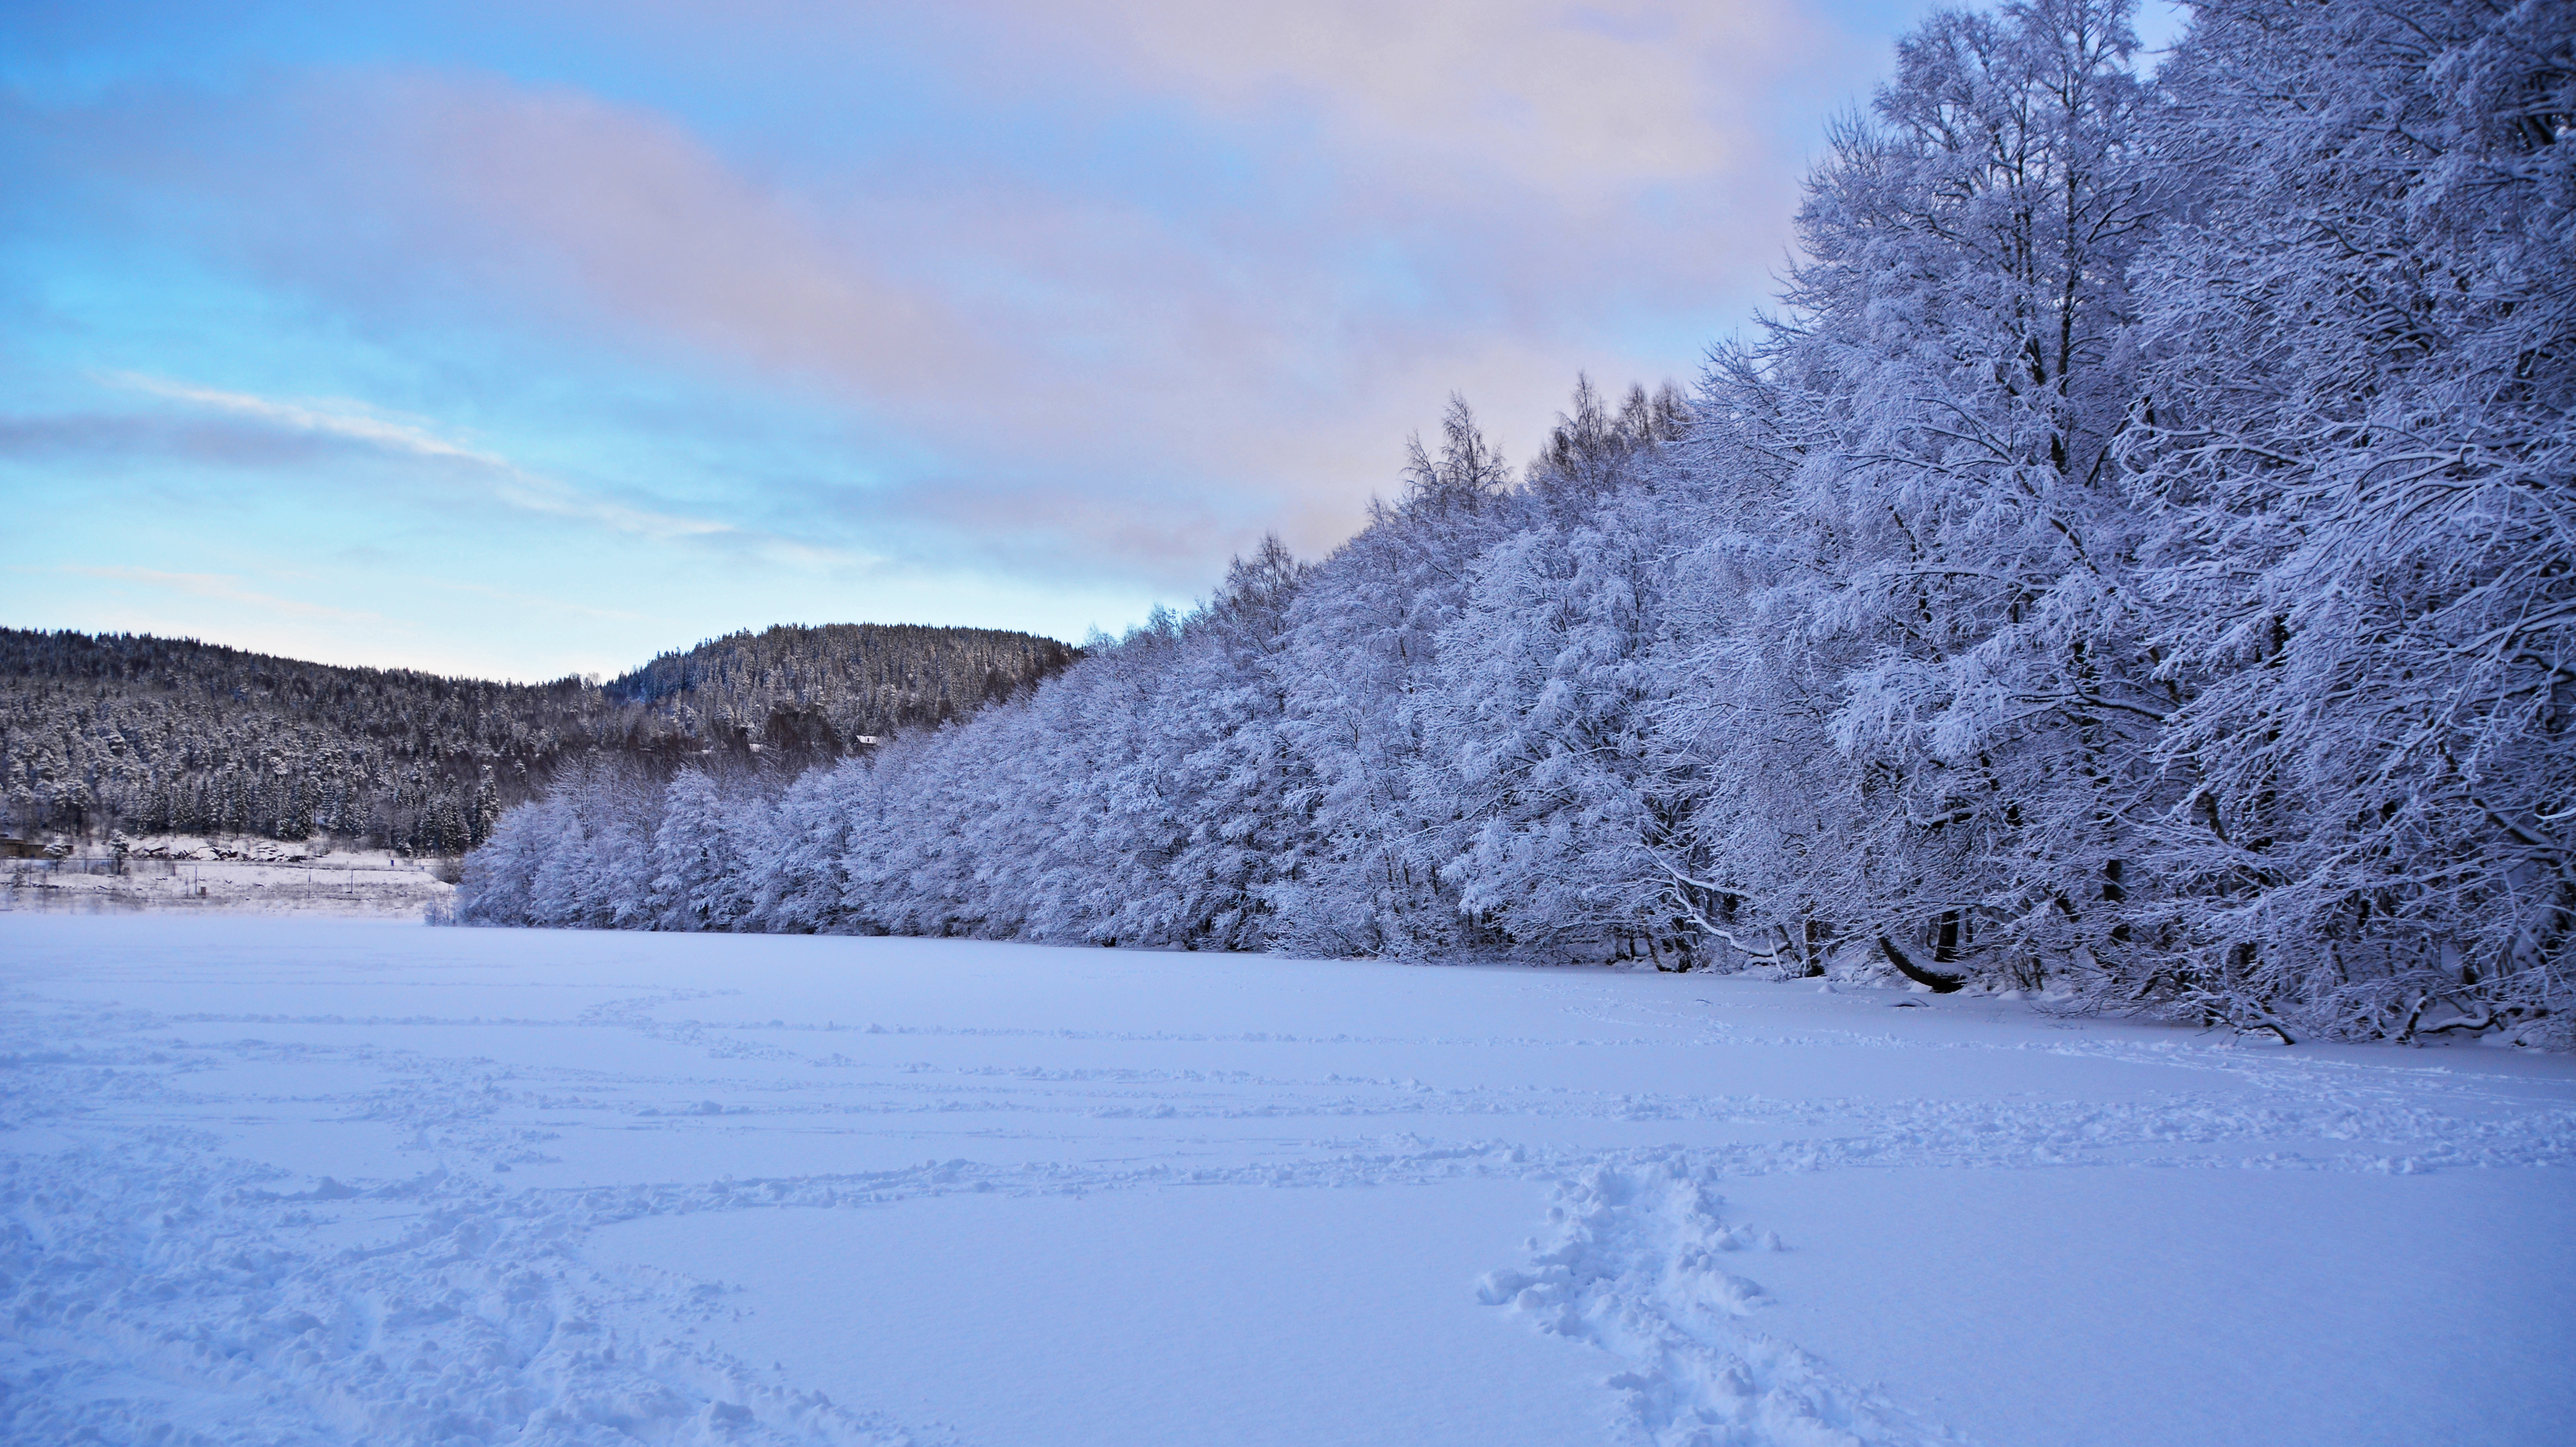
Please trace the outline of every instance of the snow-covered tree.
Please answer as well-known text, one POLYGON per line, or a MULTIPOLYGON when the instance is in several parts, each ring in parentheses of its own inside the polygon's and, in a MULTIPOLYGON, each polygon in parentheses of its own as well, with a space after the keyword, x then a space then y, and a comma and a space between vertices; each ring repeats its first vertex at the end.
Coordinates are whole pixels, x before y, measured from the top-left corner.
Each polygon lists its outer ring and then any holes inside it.
MULTIPOLYGON (((2576 283, 2575 70, 2566 5, 2476 0, 2214 0, 2153 82, 2135 72, 2126 0, 2017 0, 1989 13, 1938 12, 1901 43, 1898 72, 1811 177, 1781 314, 1715 353, 1692 399, 1633 388, 1615 408, 1588 382, 1517 481, 1458 401, 1359 534, 1311 569, 1270 541, 1196 611, 1159 614, 1026 692, 776 787, 757 770, 683 774, 666 789, 593 764, 504 816, 469 870, 465 916, 532 923, 960 934, 1089 943, 1416 956, 1499 950, 1557 958, 1896 970, 1936 988, 2044 984, 2104 1006, 2298 1034, 2508 1028, 2525 1040, 2568 1039, 2576 802, 2576 508, 2576 283)), ((9 785, 64 809, 182 807, 156 775, 95 761, 163 747, 144 718, 94 736, 9 738, 9 785)), ((342 808, 327 792, 281 801, 234 747, 183 807, 297 821, 342 808)), ((763 663, 735 682, 796 700, 778 749, 838 726, 805 700, 806 673, 763 663)), ((395 789, 396 829, 471 828, 427 779, 395 789)))
POLYGON ((2576 921, 2576 748, 2567 729, 2576 699, 2576 35, 2576 14, 2562 3, 2229 0, 2207 6, 2162 75, 2169 103, 2155 143, 2191 200, 2147 265, 2148 405, 2132 456, 2172 519, 2153 571, 2169 674, 2192 691, 2162 744, 2190 785, 2168 813, 2154 864, 2180 887, 2166 918, 2174 956, 2137 989, 2223 1016, 2276 1011, 2337 1031, 2535 1019, 2576 1002, 2569 938, 2576 921))
POLYGON ((2139 145, 2145 103, 2123 0, 2033 0, 1989 14, 1938 13, 1899 46, 1900 68, 1867 117, 1836 127, 1831 157, 1811 181, 1784 313, 1752 348, 1719 356, 1700 409, 1716 434, 1698 450, 1705 496, 1728 500, 1704 562, 1712 587, 1739 579, 1746 593, 1702 597, 1704 694, 1677 709, 1729 791, 1708 827, 1742 836, 1715 852, 1773 930, 1879 939, 1891 960, 1928 950, 1944 980, 1972 970, 2029 979, 2070 954, 2109 951, 2123 938, 2124 808, 2137 790, 2158 717, 2129 570, 2141 528, 2112 447, 2136 402, 2127 265, 2156 218, 2156 184, 2139 145), (1745 727, 1789 732, 1765 745, 1765 771, 1747 777, 1726 758, 1745 727), (1786 812, 1766 825, 1741 816, 1775 805, 1786 812))
POLYGON ((1678 436, 1686 414, 1672 389, 1651 400, 1640 387, 1614 416, 1585 378, 1530 472, 1518 513, 1524 525, 1478 558, 1461 612, 1440 634, 1425 699, 1423 746, 1412 787, 1433 826, 1425 841, 1441 853, 1440 873, 1468 920, 1513 942, 1578 957, 1644 956, 1680 969, 1690 967, 1699 933, 1668 899, 1673 883, 1655 863, 1690 807, 1690 781, 1660 776, 1651 742, 1658 708, 1671 690, 1670 569, 1695 515, 1677 505, 1672 479, 1660 476, 1663 445, 1678 436))
POLYGON ((680 770, 664 788, 660 818, 652 834, 650 892, 625 908, 652 919, 655 927, 695 931, 732 929, 749 917, 753 906, 753 878, 760 842, 775 830, 775 813, 758 797, 743 790, 730 796, 700 769, 680 770))
POLYGON ((1315 844, 1299 872, 1272 889, 1283 941, 1296 949, 1335 955, 1431 953, 1477 937, 1439 873, 1446 860, 1427 840, 1426 826, 1455 822, 1445 813, 1426 818, 1412 794, 1439 637, 1465 607, 1472 561, 1513 528, 1509 471, 1462 399, 1452 397, 1436 456, 1417 439, 1410 444, 1405 493, 1395 504, 1373 504, 1368 527, 1322 563, 1293 608, 1276 664, 1288 681, 1286 737, 1312 779, 1294 805, 1309 818, 1315 844))

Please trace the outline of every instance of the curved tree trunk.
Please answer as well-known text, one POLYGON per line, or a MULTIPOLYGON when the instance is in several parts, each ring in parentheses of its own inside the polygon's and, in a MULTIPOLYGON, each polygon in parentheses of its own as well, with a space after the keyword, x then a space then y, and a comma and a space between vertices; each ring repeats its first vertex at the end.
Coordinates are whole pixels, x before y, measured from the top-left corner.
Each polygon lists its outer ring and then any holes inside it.
POLYGON ((1885 955, 1896 968, 1912 981, 1924 985, 1936 993, 1950 993, 1960 990, 1966 982, 1965 976, 1941 974, 1918 967, 1887 935, 1881 934, 1878 938, 1878 944, 1885 955))

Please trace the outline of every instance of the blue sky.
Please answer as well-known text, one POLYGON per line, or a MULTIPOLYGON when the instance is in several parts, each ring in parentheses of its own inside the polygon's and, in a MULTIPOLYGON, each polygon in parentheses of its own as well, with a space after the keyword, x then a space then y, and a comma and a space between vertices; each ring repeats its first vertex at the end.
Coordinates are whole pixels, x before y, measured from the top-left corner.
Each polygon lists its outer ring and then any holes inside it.
POLYGON ((731 3, 20 4, 0 6, 0 494, 13 521, 0 569, 0 625, 173 633, 314 659, 530 679, 620 669, 715 633, 785 621, 910 621, 1024 628, 1074 639, 1198 597, 1267 529, 1314 556, 1348 535, 1452 390, 1464 392, 1515 456, 1537 439, 1574 380, 1680 380, 1767 295, 1826 116, 1865 98, 1921 4, 1667 3, 1183 4, 1157 0, 961 0, 934 8, 760 0, 731 3))

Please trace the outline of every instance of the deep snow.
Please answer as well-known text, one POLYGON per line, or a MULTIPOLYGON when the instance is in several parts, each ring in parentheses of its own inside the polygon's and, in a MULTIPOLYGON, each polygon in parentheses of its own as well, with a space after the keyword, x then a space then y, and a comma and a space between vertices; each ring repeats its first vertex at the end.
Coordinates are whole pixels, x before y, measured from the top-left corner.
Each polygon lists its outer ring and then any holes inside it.
POLYGON ((0 1437, 14 1441, 450 1442, 1261 1443, 2550 1443, 2575 1419, 2576 1062, 2516 1051, 2265 1046, 2220 1035, 2049 1018, 2027 1003, 1606 971, 1455 968, 894 940, 442 930, 351 920, 0 915, 0 1090, 5 1090, 0 1437))

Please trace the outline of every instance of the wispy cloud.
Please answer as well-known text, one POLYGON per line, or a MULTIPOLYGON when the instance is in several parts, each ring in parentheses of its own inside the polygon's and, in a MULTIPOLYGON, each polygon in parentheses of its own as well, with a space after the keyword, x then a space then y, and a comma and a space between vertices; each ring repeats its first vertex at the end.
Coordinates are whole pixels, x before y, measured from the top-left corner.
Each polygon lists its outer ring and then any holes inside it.
POLYGON ((499 454, 459 443, 436 433, 425 422, 396 418, 351 400, 283 400, 132 373, 102 373, 97 379, 110 385, 259 420, 288 430, 340 439, 393 453, 461 464, 485 480, 490 496, 521 510, 597 523, 621 532, 663 539, 730 535, 742 531, 732 524, 635 507, 594 496, 559 480, 524 468, 499 454))
POLYGON ((179 401, 190 402, 308 432, 324 434, 425 457, 453 458, 500 470, 516 471, 506 459, 439 438, 421 424, 390 419, 354 402, 310 403, 283 401, 128 372, 98 374, 98 380, 111 385, 179 401))

